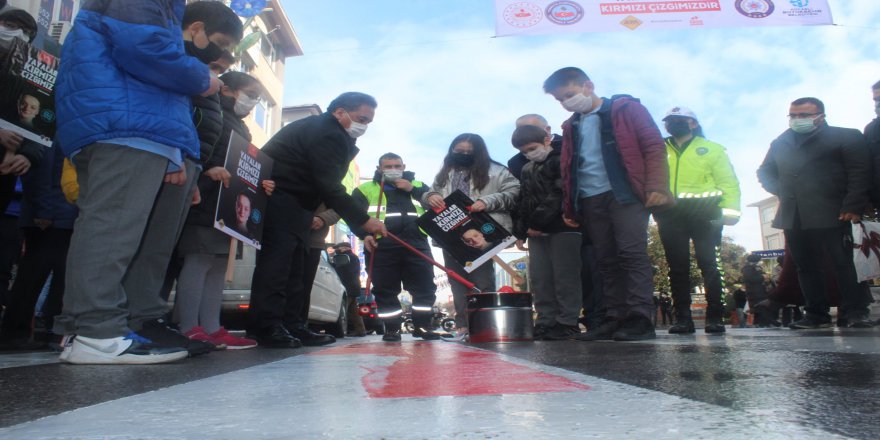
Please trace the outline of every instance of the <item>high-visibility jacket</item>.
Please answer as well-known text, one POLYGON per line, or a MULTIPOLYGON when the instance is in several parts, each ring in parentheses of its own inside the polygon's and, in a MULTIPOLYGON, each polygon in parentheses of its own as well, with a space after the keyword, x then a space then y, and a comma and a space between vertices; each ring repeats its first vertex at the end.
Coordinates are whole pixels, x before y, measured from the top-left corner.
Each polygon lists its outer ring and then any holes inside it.
POLYGON ((668 155, 670 189, 677 200, 718 198, 723 217, 738 219, 741 215, 740 203, 741 193, 738 179, 724 147, 699 136, 695 136, 685 147, 683 151, 675 145, 672 137, 666 138, 666 147, 668 155))
MULTIPOLYGON (((403 216, 411 217, 411 225, 415 225, 416 219, 423 214, 425 210, 417 199, 421 198, 421 195, 429 189, 423 182, 416 180, 412 180, 413 189, 411 193, 407 194, 407 199, 409 203, 412 203, 413 209, 401 209, 401 203, 408 203, 406 202, 400 202, 399 191, 395 192, 397 204, 396 210, 393 202, 391 212, 388 212, 388 190, 384 193, 380 205, 379 201, 380 191, 380 184, 375 181, 371 181, 364 183, 357 187, 355 193, 360 192, 367 201, 367 214, 371 217, 377 218, 381 221, 385 222, 390 231, 400 227, 404 227, 408 228, 413 226, 403 226, 409 223, 403 216), (395 216, 399 219, 394 220, 395 216)), ((427 235, 424 231, 418 228, 422 235, 427 235)))

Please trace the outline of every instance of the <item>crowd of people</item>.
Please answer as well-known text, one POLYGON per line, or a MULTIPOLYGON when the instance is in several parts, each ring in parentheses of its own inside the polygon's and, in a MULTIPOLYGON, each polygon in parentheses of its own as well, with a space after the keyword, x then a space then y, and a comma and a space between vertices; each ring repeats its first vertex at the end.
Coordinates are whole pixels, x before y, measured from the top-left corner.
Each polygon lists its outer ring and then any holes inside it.
MULTIPOLYGON (((403 311, 397 297, 403 286, 412 296, 413 336, 428 341, 443 337, 431 326, 436 292, 432 266, 416 253, 430 253, 429 239, 415 221, 427 209, 444 209, 444 198, 457 190, 474 200, 469 212, 484 212, 516 236, 518 248, 530 251, 529 277, 536 314, 534 337, 539 340, 634 341, 656 338, 653 269, 647 250, 649 218, 656 220, 670 271, 671 334, 693 334, 690 244, 706 290, 706 334, 724 334, 725 290, 718 259, 723 227, 736 224, 740 217, 740 187, 725 147, 706 138, 696 113, 676 104, 662 117, 666 137, 637 98, 623 94, 601 97, 589 76, 576 66, 556 70, 543 82, 543 90, 571 113, 558 136, 543 116, 529 113, 517 119, 510 143, 518 152, 504 165, 492 159, 482 136, 467 132, 453 138, 432 184, 417 180, 398 153, 382 154, 373 177, 349 193, 341 183, 358 151, 356 142, 375 118, 377 99, 360 91, 341 93, 322 113, 283 126, 262 149, 273 161, 272 175, 259 184, 269 197, 253 279, 246 337, 232 334, 220 325, 220 305, 230 241, 212 226, 218 192, 232 178, 223 166, 231 133, 251 140, 244 121, 263 91, 259 80, 242 72, 225 72, 235 61, 229 52, 243 37, 242 21, 223 3, 139 0, 128 2, 85 2, 63 47, 56 89, 57 131, 52 148, 35 149, 12 130, 0 130, 0 142, 6 150, 0 173, 3 194, 2 269, 5 278, 25 242, 14 284, 6 296, 0 343, 6 348, 26 348, 30 345, 37 298, 49 279, 48 298, 39 312, 59 339, 60 360, 73 364, 148 364, 174 361, 220 349, 291 348, 332 344, 336 338, 308 327, 309 294, 329 227, 342 218, 362 241, 386 342, 399 342, 403 311), (169 314, 166 298, 176 279, 175 309, 169 314)), ((838 325, 868 328, 870 296, 866 285, 857 281, 848 241, 850 224, 880 201, 880 126, 876 119, 863 133, 827 124, 823 102, 808 96, 791 102, 788 128, 773 142, 757 174, 762 186, 781 200, 774 226, 785 231, 787 250, 777 284, 798 285, 796 299, 752 296, 752 310, 772 314, 789 304, 805 303, 805 314, 791 323, 793 330, 831 326, 829 307, 840 305, 838 325), (827 282, 833 282, 840 302, 825 295, 827 282)), ((490 261, 469 272, 446 250, 443 263, 482 291, 497 291, 494 265, 490 261)), ((37 24, 17 10, 0 12, 0 40, 33 39, 37 24)), ((357 259, 348 243, 339 243, 336 253, 350 257, 341 269, 352 312, 359 293, 357 259)), ((451 279, 457 333, 467 335, 467 286, 451 279)), ((236 198, 236 227, 246 235, 250 198, 236 198)), ((747 294, 765 283, 758 267, 743 278, 747 294)), ((468 246, 482 249, 486 241, 479 231, 462 238, 468 246)), ((34 105, 26 96, 13 103, 27 116, 34 105)), ((880 118, 880 81, 872 87, 880 118)))

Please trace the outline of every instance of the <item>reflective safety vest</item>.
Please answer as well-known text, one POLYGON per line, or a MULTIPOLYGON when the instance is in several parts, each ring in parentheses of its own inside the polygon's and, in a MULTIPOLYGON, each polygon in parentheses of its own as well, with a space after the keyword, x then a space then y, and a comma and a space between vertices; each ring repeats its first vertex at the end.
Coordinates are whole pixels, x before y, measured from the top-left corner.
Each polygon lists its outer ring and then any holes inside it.
MULTIPOLYGON (((367 214, 376 218, 377 208, 379 213, 378 219, 384 221, 386 217, 399 217, 405 215, 410 216, 414 219, 422 215, 425 211, 421 204, 410 196, 409 199, 415 208, 415 212, 399 213, 392 212, 387 214, 387 194, 383 194, 381 206, 379 205, 380 185, 374 181, 371 181, 360 185, 357 189, 364 195, 368 202, 367 214)), ((413 179, 412 184, 414 188, 420 188, 424 186, 424 183, 413 179)))
POLYGON ((717 198, 723 216, 737 218, 741 217, 740 204, 741 193, 738 179, 724 147, 699 136, 695 136, 683 152, 675 146, 671 137, 666 139, 666 147, 668 155, 670 190, 677 199, 702 199, 717 198))

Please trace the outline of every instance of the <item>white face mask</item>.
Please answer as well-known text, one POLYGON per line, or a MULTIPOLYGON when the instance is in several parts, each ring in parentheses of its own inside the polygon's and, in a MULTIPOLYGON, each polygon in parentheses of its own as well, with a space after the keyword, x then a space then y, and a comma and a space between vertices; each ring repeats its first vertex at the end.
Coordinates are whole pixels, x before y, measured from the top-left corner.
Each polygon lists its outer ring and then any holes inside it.
POLYGON ((357 138, 361 136, 366 132, 367 128, 367 124, 359 123, 355 121, 348 115, 349 119, 350 119, 351 123, 350 127, 346 128, 345 129, 349 136, 353 138, 357 138))
POLYGON ((260 99, 256 99, 250 98, 246 93, 240 93, 236 101, 233 109, 235 114, 241 117, 248 115, 258 103, 260 99))
POLYGON ((545 146, 544 147, 530 151, 524 154, 526 158, 533 162, 543 162, 548 156, 552 150, 552 148, 545 146))
POLYGON ((578 93, 562 102, 562 107, 569 111, 580 113, 586 113, 592 110, 593 104, 592 96, 587 96, 582 93, 578 93))
POLYGON ((25 42, 29 42, 29 38, 27 37, 22 29, 17 29, 13 30, 1 25, 0 26, 0 40, 6 41, 10 41, 14 39, 14 38, 18 38, 25 42))
POLYGON ((383 176, 383 180, 388 183, 393 183, 397 180, 401 179, 403 176, 403 171, 396 169, 391 169, 382 171, 383 176))
POLYGON ((815 119, 819 117, 817 116, 813 118, 794 118, 790 119, 789 124, 790 128, 794 131, 801 134, 805 134, 814 131, 817 127, 815 124, 815 119))

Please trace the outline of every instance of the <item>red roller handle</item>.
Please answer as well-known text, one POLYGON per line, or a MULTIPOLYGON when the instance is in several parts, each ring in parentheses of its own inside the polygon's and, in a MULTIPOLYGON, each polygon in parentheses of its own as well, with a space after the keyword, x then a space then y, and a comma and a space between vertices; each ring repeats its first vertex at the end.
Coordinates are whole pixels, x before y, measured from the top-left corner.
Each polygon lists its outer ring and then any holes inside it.
POLYGON ((387 236, 393 240, 418 256, 444 271, 447 275, 462 284, 469 289, 477 292, 481 292, 474 284, 452 270, 443 266, 425 254, 388 231, 387 236))

